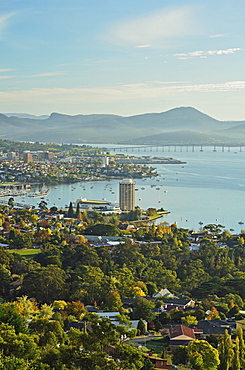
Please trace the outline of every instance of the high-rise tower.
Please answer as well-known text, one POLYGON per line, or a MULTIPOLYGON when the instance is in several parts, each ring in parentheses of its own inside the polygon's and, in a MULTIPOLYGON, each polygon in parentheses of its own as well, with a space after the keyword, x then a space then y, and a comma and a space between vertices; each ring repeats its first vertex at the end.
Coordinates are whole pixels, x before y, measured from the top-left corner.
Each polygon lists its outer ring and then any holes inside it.
POLYGON ((119 184, 119 206, 122 211, 130 211, 135 209, 135 182, 131 179, 123 179, 119 184))

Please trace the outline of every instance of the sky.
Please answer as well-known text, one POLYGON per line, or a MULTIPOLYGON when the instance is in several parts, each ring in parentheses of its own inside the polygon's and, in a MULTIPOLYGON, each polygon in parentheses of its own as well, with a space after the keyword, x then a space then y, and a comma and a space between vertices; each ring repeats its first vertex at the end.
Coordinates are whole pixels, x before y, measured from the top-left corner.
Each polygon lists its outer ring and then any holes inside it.
POLYGON ((48 115, 54 112, 72 115, 106 113, 127 116, 155 112, 164 112, 177 107, 191 106, 219 120, 245 120, 245 0, 204 0, 177 1, 171 0, 18 0, 5 1, 1 0, 0 5, 0 113, 27 113, 37 115, 48 115))

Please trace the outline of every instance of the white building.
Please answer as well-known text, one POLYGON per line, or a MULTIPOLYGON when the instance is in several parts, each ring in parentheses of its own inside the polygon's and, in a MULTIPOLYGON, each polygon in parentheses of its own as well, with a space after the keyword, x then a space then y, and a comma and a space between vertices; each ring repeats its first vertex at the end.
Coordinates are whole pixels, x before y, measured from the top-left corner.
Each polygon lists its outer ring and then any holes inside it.
POLYGON ((119 184, 119 206, 122 211, 130 211, 135 209, 135 182, 131 179, 123 179, 119 184))
POLYGON ((82 198, 78 198, 75 205, 79 204, 81 210, 93 211, 97 211, 106 215, 115 214, 119 214, 121 213, 121 209, 119 207, 117 203, 112 203, 106 200, 90 200, 80 197, 82 198))
POLYGON ((109 157, 107 156, 103 156, 102 159, 102 167, 108 166, 109 164, 109 157))

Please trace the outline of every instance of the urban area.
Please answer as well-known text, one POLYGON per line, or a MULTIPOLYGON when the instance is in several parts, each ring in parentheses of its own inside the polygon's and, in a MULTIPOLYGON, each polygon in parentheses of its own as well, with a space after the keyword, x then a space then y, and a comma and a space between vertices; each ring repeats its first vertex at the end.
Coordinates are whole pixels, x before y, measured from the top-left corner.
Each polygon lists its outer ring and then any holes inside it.
MULTIPOLYGON (((238 234, 232 234, 220 224, 201 225, 198 231, 180 228, 175 224, 161 223, 161 217, 169 210, 152 208, 142 209, 135 205, 135 179, 158 176, 153 164, 160 159, 146 156, 135 158, 87 146, 44 144, 0 141, 0 369, 39 370, 73 370, 77 369, 140 370, 162 369, 231 370, 245 369, 245 344, 244 340, 245 320, 245 231, 238 234), (119 205, 112 204, 106 200, 88 200, 82 197, 65 207, 48 206, 43 195, 47 194, 50 185, 98 180, 104 181, 113 178, 119 178, 119 205), (17 203, 14 197, 24 194, 41 199, 37 207, 17 203), (47 187, 39 192, 33 192, 32 188, 36 183, 47 187)), ((174 158, 160 158, 161 161, 172 162, 174 158)))

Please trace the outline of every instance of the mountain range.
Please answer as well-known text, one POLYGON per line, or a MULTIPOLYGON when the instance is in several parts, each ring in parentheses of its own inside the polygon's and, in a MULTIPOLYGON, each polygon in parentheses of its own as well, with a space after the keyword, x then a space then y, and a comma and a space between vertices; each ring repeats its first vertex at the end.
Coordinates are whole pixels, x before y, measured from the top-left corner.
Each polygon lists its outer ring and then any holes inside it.
POLYGON ((217 144, 234 145, 245 144, 245 121, 219 121, 191 107, 179 107, 160 113, 149 113, 125 117, 117 115, 107 114, 75 115, 75 116, 53 113, 49 116, 35 116, 24 113, 12 113, 0 114, 0 139, 23 141, 32 141, 62 143, 86 143, 130 144, 174 145, 197 144, 210 145, 217 144))

